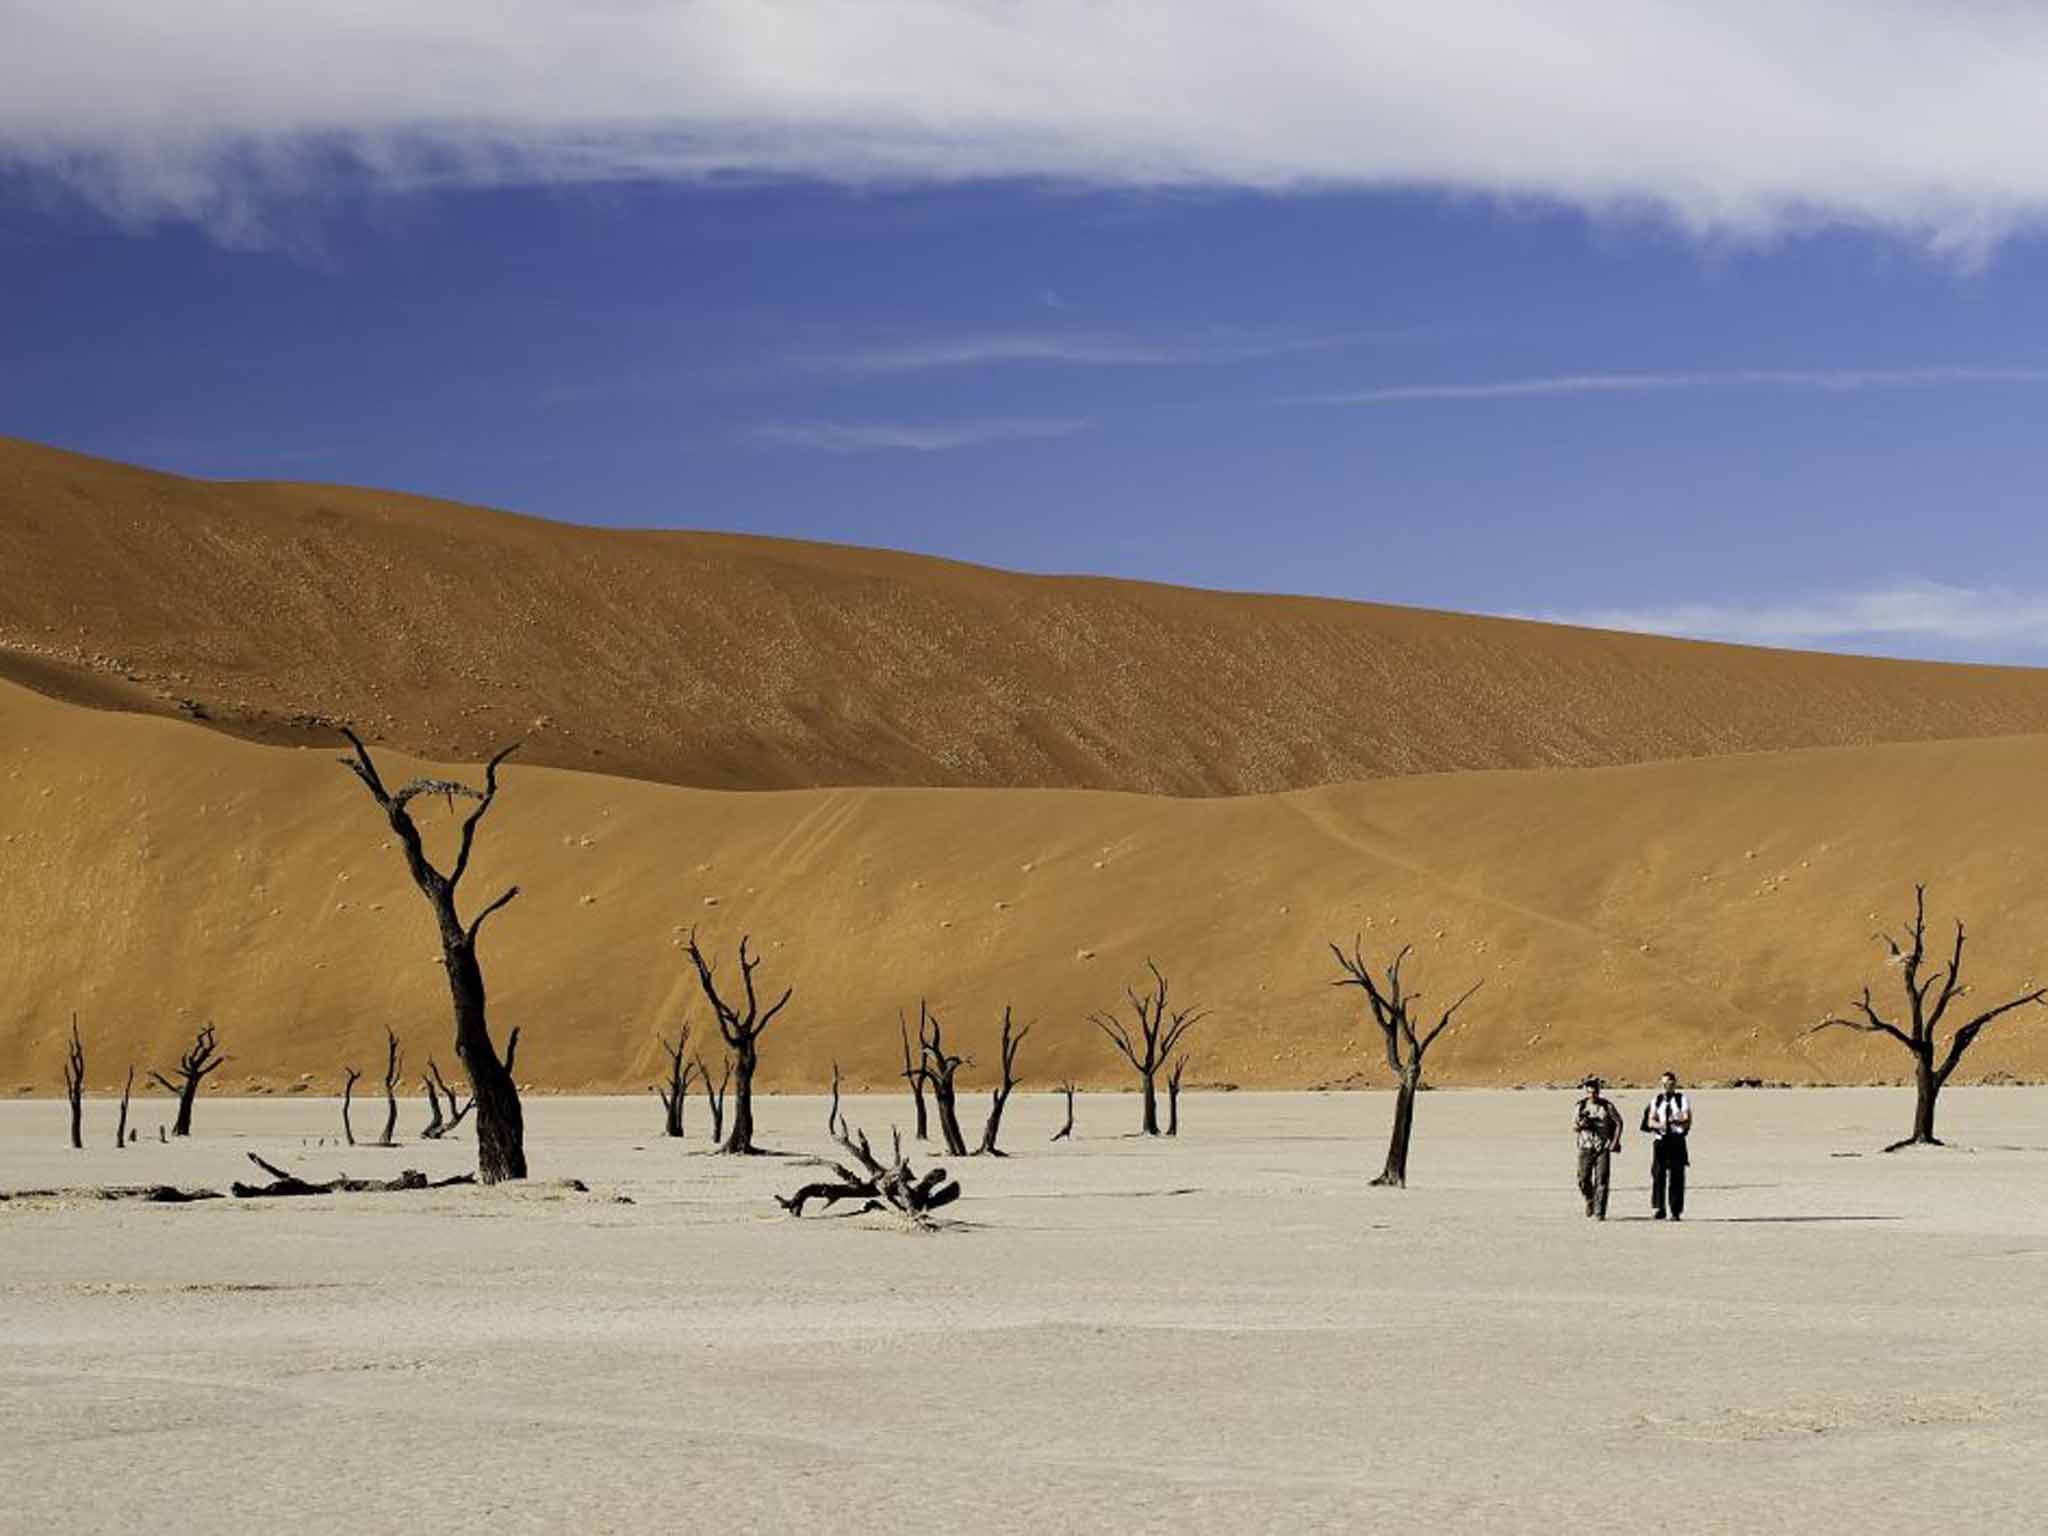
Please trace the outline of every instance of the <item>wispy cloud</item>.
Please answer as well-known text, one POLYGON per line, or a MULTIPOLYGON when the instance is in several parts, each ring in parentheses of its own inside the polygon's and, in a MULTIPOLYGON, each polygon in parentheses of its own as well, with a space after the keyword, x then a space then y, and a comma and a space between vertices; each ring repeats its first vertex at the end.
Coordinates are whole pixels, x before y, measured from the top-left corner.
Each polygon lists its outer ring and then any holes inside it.
POLYGON ((802 354, 795 361, 817 371, 869 375, 921 372, 1012 363, 1047 363, 1088 367, 1164 367, 1244 362, 1335 350, 1360 344, 1369 338, 1347 332, 1313 336, 1228 334, 1161 342, 1123 336, 1058 332, 1014 332, 930 337, 889 341, 802 354))
POLYGON ((758 442, 811 450, 847 453, 874 451, 943 452, 993 443, 1060 438, 1085 430, 1087 422, 1077 419, 996 418, 947 423, 922 423, 769 422, 756 424, 748 434, 758 442))
POLYGON ((1657 217, 1699 234, 1753 238, 1830 223, 1888 231, 1966 256, 2048 218, 2048 8, 2006 0, 1748 0, 1629 6, 1610 0, 1272 0, 1253 6, 1169 0, 1033 0, 1027 7, 965 0, 628 0, 572 5, 546 0, 83 0, 8 6, 0 65, 0 159, 59 178, 123 219, 197 219, 225 237, 250 237, 267 197, 325 187, 343 166, 379 187, 799 174, 853 182, 1033 177, 1103 186, 1418 187, 1657 217))
POLYGON ((1535 397, 1636 394, 1692 390, 1755 388, 1840 392, 1926 388, 1948 385, 2036 385, 2048 383, 2048 368, 1943 366, 1919 368, 1811 370, 1748 370, 1692 372, 1633 372, 1570 374, 1465 383, 1409 383, 1365 388, 1315 397, 1327 404, 1378 404, 1437 401, 1481 401, 1535 397))
POLYGON ((2048 655, 2048 594, 2007 589, 1970 587, 1926 582, 1908 582, 1857 593, 1837 593, 1753 603, 1685 603, 1660 607, 1599 609, 1524 615, 1546 621, 1617 630, 1762 645, 1835 649, 1964 649, 2013 657, 2048 655))

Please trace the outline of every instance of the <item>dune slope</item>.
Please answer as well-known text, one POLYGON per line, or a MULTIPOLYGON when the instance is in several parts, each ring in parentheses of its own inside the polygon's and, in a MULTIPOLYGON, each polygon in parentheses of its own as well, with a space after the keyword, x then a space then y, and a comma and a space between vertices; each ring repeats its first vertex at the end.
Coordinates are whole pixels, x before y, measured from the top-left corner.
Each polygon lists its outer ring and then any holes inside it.
POLYGON ((233 733, 279 742, 327 739, 321 720, 348 719, 375 739, 430 756, 475 757, 509 737, 528 740, 526 761, 702 787, 762 788, 840 785, 1089 787, 1187 795, 1269 792, 1383 776, 1473 768, 1595 766, 1726 752, 2048 731, 2048 673, 1767 652, 1372 605, 1213 593, 1107 580, 1023 576, 895 553, 727 535, 594 530, 388 493, 309 486, 200 483, 0 438, 0 675, 73 702, 186 715, 233 733))
MULTIPOLYGON (((498 1022, 522 1025, 521 1075, 546 1088, 638 1089, 653 1079, 657 1032, 707 1021, 678 945, 691 924, 722 954, 750 931, 766 956, 763 984, 794 984, 798 997, 765 1042, 768 1084, 818 1086, 838 1060, 855 1083, 887 1086, 897 1065, 897 1011, 926 994, 985 1070, 1000 1005, 1038 1022, 1023 1063, 1033 1081, 1119 1082, 1110 1052, 1084 1021, 1156 957, 1183 998, 1214 1010, 1193 1038, 1198 1082, 1284 1087, 1385 1077, 1353 994, 1335 989, 1327 942, 1357 934, 1376 956, 1413 941, 1412 979, 1435 998, 1487 983, 1433 1059, 1440 1082, 1493 1083, 1565 1079, 1591 1068, 1642 1079, 1670 1060, 1697 1078, 1893 1079, 1905 1066, 1895 1047, 1798 1031, 1868 980, 1893 985, 1868 935, 1903 910, 1915 877, 1933 880, 1936 913, 1968 916, 1983 996, 2040 972, 2048 919, 2041 853, 2012 830, 2030 823, 2048 767, 2048 736, 1758 754, 1607 769, 1413 776, 1268 796, 1190 799, 1088 791, 845 789, 736 794, 515 765, 481 840, 472 903, 516 879, 526 893, 494 921, 485 949, 498 1022)), ((177 721, 81 708, 0 683, 0 1087, 53 1089, 68 1015, 81 1014, 95 1090, 117 1085, 129 1060, 166 1066, 197 1022, 216 1019, 233 1060, 220 1087, 332 1085, 343 1063, 376 1067, 387 1022, 404 1034, 415 1070, 448 1047, 447 1005, 429 921, 371 804, 329 751, 255 745, 177 721)), ((1972 1073, 2048 1071, 2048 1013, 1999 1026, 1971 1059, 1972 1073)))

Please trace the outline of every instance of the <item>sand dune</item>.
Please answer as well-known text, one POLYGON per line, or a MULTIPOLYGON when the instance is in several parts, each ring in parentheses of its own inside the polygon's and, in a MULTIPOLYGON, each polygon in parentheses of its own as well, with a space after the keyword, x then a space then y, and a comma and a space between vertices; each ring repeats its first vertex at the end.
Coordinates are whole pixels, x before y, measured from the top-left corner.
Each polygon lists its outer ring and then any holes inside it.
MULTIPOLYGON (((474 757, 512 736, 528 739, 528 761, 712 788, 860 785, 1089 787, 1194 795, 1276 791, 1397 774, 1479 768, 1593 766, 1737 751, 2048 731, 2048 672, 1884 662, 1723 647, 1372 605, 1221 594, 1106 580, 1027 577, 896 553, 715 534, 599 531, 382 492, 307 486, 199 483, 0 438, 0 675, 81 702, 189 715, 260 740, 313 740, 318 717, 349 719, 377 739, 433 757, 474 757)), ((715 523, 717 507, 684 505, 680 516, 715 523)))
MULTIPOLYGON (((1379 953, 1413 940, 1415 979, 1438 997, 1482 977, 1487 985, 1433 1059, 1440 1081, 1487 1084, 1565 1079, 1592 1067, 1641 1079, 1672 1059, 1698 1078, 1891 1079, 1904 1063, 1876 1043, 1798 1040, 1800 1026, 1882 971, 1867 935, 1900 912, 1914 877, 1932 879, 1937 912, 1970 917, 1986 991, 2038 972, 2048 928, 2041 853, 2013 831, 2031 824, 2048 771, 2048 736, 1745 755, 1609 769, 1415 776, 1268 796, 1197 800, 1086 791, 855 789, 735 794, 514 765, 473 874, 478 899, 516 878, 526 893, 497 920, 486 950, 498 1019, 523 1026, 522 1074, 550 1088, 638 1088, 652 1079, 655 1032, 704 1015, 677 944, 692 923, 721 950, 750 930, 798 999, 767 1040, 766 1083, 815 1087, 838 1059, 856 1083, 887 1084, 894 1068, 897 1009, 927 993, 969 1047, 983 1052, 1003 1002, 1040 1021, 1024 1062, 1031 1078, 1114 1082, 1109 1053, 1083 1022, 1153 955, 1214 1016, 1195 1036, 1199 1082, 1300 1087, 1380 1071, 1351 995, 1333 990, 1326 941, 1358 933, 1379 953)), ((73 1007, 83 1015, 96 1089, 117 1083, 129 1057, 161 1064, 198 1020, 217 1019, 234 1060, 220 1086, 329 1084, 344 1060, 370 1066, 388 1021, 411 1040, 416 1061, 447 1048, 446 1002, 426 914, 366 797, 326 750, 256 746, 182 722, 80 708, 0 684, 0 1085, 56 1086, 58 1037, 73 1007)), ((1970 1061, 1976 1071, 2048 1071, 2048 1018, 2022 1017, 1990 1035, 1970 1061)))

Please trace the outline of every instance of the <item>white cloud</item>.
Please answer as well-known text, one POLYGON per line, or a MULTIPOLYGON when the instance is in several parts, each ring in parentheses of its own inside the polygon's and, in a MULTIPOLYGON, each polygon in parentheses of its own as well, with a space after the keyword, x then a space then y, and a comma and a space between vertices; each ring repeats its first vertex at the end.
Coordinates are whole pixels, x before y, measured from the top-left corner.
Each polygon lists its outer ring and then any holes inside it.
POLYGON ((1556 375, 1487 382, 1385 385, 1318 397, 1321 402, 1333 404, 1375 404, 1420 401, 1480 401, 1534 397, 1621 394, 1752 387, 1839 392, 1936 387, 1946 385, 2048 384, 2048 369, 1948 366, 1898 369, 1759 370, 1659 373, 1654 372, 1556 375))
POLYGON ((1304 337, 1221 335, 1162 343, 1112 335, 1051 332, 1021 332, 935 337, 885 342, 806 355, 798 361, 821 371, 860 374, 910 373, 995 364, 1040 362, 1092 367, 1154 367, 1241 362, 1342 349, 1365 339, 1351 334, 1304 337))
POLYGON ((885 450, 933 453, 1007 441, 1051 439, 1071 435, 1085 429, 1086 423, 1079 420, 1018 418, 999 418, 936 424, 896 423, 782 422, 759 423, 751 429, 751 436, 764 443, 821 451, 854 452, 885 450))
POLYGON ((1526 615, 1552 622, 1608 629, 1773 646, 1857 649, 1961 650, 2008 655, 2048 653, 2048 594, 1911 581, 1860 593, 1841 593, 1749 604, 1691 603, 1640 609, 1611 609, 1526 615))
POLYGON ((1600 212, 1648 211, 1696 232, 1752 237, 1829 222, 1880 229, 1968 255, 2048 213, 2048 8, 2007 0, 1270 0, 773 0, 0 0, 0 157, 59 176, 123 218, 199 218, 225 234, 246 233, 268 196, 318 186, 338 165, 384 185, 796 173, 849 181, 1022 176, 1107 185, 1395 186, 1546 200, 1600 212))

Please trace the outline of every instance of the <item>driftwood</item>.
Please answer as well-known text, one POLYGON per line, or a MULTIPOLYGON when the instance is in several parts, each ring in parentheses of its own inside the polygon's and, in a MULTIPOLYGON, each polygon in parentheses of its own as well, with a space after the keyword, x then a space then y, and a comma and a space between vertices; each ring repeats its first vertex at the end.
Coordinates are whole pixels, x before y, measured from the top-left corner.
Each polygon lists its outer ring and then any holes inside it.
POLYGON ((51 1199, 92 1199, 106 1201, 132 1201, 144 1203, 186 1203, 223 1198, 218 1191, 200 1188, 187 1189, 169 1185, 146 1185, 26 1189, 10 1192, 0 1191, 0 1202, 51 1199))
POLYGON ((1051 1140, 1055 1142, 1072 1137, 1074 1130, 1074 1103, 1076 1087, 1072 1080, 1061 1082, 1060 1088, 1065 1098, 1066 1117, 1062 1128, 1053 1135, 1051 1140))
POLYGON ((1104 1011, 1091 1015, 1090 1020, 1139 1074, 1142 1092, 1141 1134, 1152 1136, 1160 1135, 1157 1107, 1157 1077, 1168 1066, 1187 1033, 1208 1014, 1197 1007, 1168 1012, 1168 980, 1156 965, 1147 959, 1154 985, 1144 993, 1128 987, 1125 995, 1137 1021, 1136 1035, 1115 1015, 1104 1011))
POLYGON ((794 988, 786 988, 777 1001, 763 1009, 758 995, 754 976, 761 959, 749 952, 750 937, 742 935, 737 952, 745 1006, 729 1003, 716 986, 714 963, 702 952, 693 929, 686 942, 688 955, 730 1053, 734 1084, 731 1134, 723 1139, 720 1150, 730 1154, 755 1155, 752 1085, 758 1065, 758 1039, 791 998, 794 988))
POLYGON ((1006 1156, 999 1150, 998 1139, 1003 1112, 1017 1081, 1014 1070, 1018 1051, 1032 1026, 1027 1025, 1020 1029, 1013 1029, 1011 1008, 1005 1005, 1001 1024, 1000 1053, 1002 1077, 998 1086, 993 1090, 990 1108, 977 1155, 1006 1156))
POLYGON ((383 1180, 350 1179, 345 1176, 318 1182, 307 1181, 265 1160, 253 1152, 247 1154, 251 1162, 272 1178, 269 1185, 246 1184, 238 1181, 231 1185, 232 1193, 239 1198, 269 1198, 319 1195, 340 1192, 357 1193, 413 1191, 474 1184, 477 1176, 465 1173, 438 1180, 429 1180, 423 1173, 408 1169, 391 1179, 383 1180))
POLYGON ((858 1199, 863 1202, 855 1214, 889 1209, 920 1226, 930 1226, 930 1213, 960 1198, 960 1186, 943 1167, 935 1167, 918 1177, 903 1155, 900 1132, 892 1132, 893 1150, 891 1162, 885 1164, 875 1156, 864 1133, 846 1126, 835 1139, 858 1167, 836 1162, 830 1165, 838 1179, 807 1184, 788 1197, 776 1196, 777 1203, 794 1216, 801 1217, 808 1202, 821 1201, 827 1209, 842 1201, 858 1199))
POLYGON ((190 1136, 194 1102, 201 1083, 232 1058, 219 1054, 215 1026, 209 1023, 200 1030, 193 1046, 181 1057, 178 1069, 180 1082, 174 1085, 160 1072, 153 1070, 148 1075, 162 1088, 178 1096, 178 1107, 171 1135, 179 1137, 190 1136))
POLYGON ((82 1103, 85 1073, 85 1055, 78 1027, 77 1014, 73 1012, 64 1068, 64 1078, 70 1118, 70 1141, 74 1149, 83 1150, 82 1117, 82 1103))

